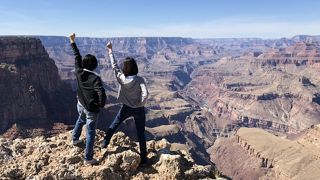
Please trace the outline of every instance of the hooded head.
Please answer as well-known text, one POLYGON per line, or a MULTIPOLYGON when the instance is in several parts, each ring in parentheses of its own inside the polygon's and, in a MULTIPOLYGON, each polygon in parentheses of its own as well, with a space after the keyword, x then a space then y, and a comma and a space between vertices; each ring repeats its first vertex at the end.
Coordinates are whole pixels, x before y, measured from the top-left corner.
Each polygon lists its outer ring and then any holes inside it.
POLYGON ((131 57, 127 57, 124 61, 123 63, 123 67, 122 72, 123 72, 125 76, 133 76, 138 74, 138 67, 135 60, 131 57))
POLYGON ((94 55, 88 54, 85 56, 84 57, 82 61, 82 64, 83 68, 87 69, 92 71, 93 70, 96 68, 98 63, 96 57, 94 55))

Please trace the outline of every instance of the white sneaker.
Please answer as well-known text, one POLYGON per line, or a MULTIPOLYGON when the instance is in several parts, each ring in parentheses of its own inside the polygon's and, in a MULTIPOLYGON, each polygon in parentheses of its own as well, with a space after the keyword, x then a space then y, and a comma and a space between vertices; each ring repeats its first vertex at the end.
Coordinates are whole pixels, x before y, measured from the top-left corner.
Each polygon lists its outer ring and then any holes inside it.
POLYGON ((100 162, 95 159, 91 159, 93 160, 86 160, 84 161, 84 165, 98 165, 99 163, 100 162))

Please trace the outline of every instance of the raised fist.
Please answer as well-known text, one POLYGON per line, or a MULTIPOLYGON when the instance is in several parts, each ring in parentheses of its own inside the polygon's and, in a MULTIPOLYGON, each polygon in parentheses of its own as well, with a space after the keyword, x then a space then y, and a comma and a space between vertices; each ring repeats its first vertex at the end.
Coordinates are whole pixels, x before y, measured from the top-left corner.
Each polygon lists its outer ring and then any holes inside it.
POLYGON ((76 33, 72 33, 69 37, 71 43, 74 43, 76 35, 74 34, 76 33))
POLYGON ((110 50, 112 50, 112 43, 109 41, 107 45, 107 49, 110 50))

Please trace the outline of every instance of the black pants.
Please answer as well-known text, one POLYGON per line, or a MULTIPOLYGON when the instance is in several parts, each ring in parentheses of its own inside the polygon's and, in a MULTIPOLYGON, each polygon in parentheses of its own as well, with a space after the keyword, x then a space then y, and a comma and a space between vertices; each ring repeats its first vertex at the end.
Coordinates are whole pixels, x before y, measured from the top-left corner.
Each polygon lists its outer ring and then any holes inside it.
POLYGON ((139 143, 140 151, 141 162, 144 163, 146 160, 146 149, 145 128, 145 108, 143 107, 136 108, 132 108, 126 105, 123 105, 119 111, 117 115, 110 126, 109 127, 106 133, 106 135, 104 139, 104 145, 108 145, 112 136, 120 124, 125 120, 130 117, 133 117, 135 122, 137 133, 139 143))

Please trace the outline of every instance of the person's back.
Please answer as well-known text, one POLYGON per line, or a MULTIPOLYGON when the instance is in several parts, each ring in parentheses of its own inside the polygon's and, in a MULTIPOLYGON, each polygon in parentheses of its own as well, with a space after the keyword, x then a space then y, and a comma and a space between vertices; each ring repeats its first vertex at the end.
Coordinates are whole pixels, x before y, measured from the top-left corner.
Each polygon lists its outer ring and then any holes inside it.
POLYGON ((99 112, 100 107, 103 107, 106 99, 105 92, 104 87, 103 89, 101 78, 93 71, 97 66, 97 61, 95 57, 93 55, 89 54, 84 57, 82 61, 83 62, 80 62, 82 58, 77 47, 75 43, 72 43, 71 45, 74 52, 76 59, 75 71, 78 87, 77 95, 80 102, 88 111, 97 112, 99 112))
POLYGON ((76 74, 77 78, 77 80, 78 88, 77 95, 80 102, 87 110, 94 112, 99 112, 100 107, 104 105, 105 100, 104 93, 96 89, 102 88, 101 78, 92 72, 89 72, 85 70, 84 70, 76 74))
POLYGON ((142 90, 141 85, 146 83, 142 77, 136 75, 131 77, 132 80, 126 84, 122 84, 120 87, 119 91, 118 100, 123 103, 129 106, 134 108, 138 107, 142 107, 145 105, 145 101, 143 100, 142 99, 142 90))
POLYGON ((117 79, 120 85, 118 93, 118 100, 122 103, 132 108, 144 107, 145 106, 148 94, 145 81, 142 77, 138 76, 138 67, 134 59, 130 57, 126 58, 123 63, 123 67, 122 72, 118 66, 117 62, 114 58, 114 54, 110 53, 110 60, 117 79))

